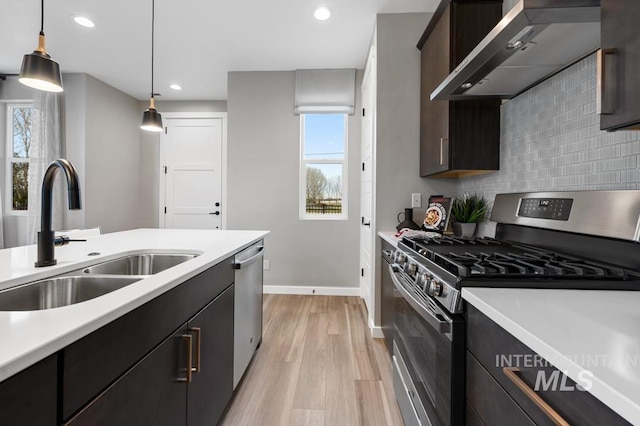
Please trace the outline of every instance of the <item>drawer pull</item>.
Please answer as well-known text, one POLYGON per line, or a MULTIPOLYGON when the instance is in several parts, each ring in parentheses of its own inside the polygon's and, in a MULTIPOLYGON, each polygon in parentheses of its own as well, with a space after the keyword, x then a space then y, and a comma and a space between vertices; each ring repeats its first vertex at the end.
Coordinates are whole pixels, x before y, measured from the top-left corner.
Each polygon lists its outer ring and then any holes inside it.
POLYGON ((186 343, 186 364, 187 362, 186 371, 186 378, 181 378, 177 380, 180 382, 192 383, 193 362, 192 361, 193 352, 192 347, 192 336, 189 334, 184 334, 180 336, 186 343))
POLYGON ((190 332, 194 332, 196 337, 196 367, 191 370, 197 373, 200 373, 201 367, 201 328, 197 327, 190 328, 190 332))
POLYGON ((569 426, 569 423, 565 420, 550 406, 526 383, 522 379, 517 373, 521 369, 512 367, 503 367, 503 373, 533 402, 553 421, 555 425, 562 426, 569 426))

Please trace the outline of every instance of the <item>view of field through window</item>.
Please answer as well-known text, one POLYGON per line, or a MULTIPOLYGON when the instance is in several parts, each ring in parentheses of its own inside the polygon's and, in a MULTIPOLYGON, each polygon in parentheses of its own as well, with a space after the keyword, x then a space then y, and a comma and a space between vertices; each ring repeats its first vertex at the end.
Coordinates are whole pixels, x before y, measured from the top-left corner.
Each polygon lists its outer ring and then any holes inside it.
POLYGON ((334 215, 343 213, 343 199, 344 192, 343 179, 345 156, 346 128, 345 124, 346 119, 344 114, 306 114, 304 118, 303 149, 303 163, 306 186, 306 213, 310 215, 334 215))

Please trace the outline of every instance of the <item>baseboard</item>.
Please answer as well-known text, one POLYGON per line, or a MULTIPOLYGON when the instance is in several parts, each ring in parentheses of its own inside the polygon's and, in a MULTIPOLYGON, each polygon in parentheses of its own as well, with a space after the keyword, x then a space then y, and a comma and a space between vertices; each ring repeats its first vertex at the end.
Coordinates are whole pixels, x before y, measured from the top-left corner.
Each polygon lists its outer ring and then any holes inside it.
POLYGON ((342 296, 360 296, 360 289, 357 287, 323 287, 305 286, 263 285, 263 292, 266 294, 280 294, 303 295, 315 295, 342 296))
POLYGON ((373 338, 383 338, 385 337, 381 327, 377 326, 374 325, 372 320, 369 316, 368 323, 371 334, 373 338))

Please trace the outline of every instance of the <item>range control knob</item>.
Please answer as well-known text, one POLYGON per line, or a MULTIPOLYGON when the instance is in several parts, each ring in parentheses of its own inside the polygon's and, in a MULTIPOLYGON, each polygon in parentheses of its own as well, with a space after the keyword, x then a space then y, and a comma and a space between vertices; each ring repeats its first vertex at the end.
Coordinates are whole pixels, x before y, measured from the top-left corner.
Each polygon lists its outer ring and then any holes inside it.
POLYGON ((442 284, 434 278, 434 279, 431 280, 429 284, 428 293, 432 296, 439 297, 442 293, 442 284))
POLYGON ((395 263, 396 263, 401 266, 402 266, 406 263, 407 259, 407 257, 405 254, 401 253, 396 253, 395 256, 395 263))
POLYGON ((408 266, 408 271, 410 275, 414 275, 417 273, 418 269, 418 265, 415 263, 410 263, 408 266))
POLYGON ((420 288, 424 291, 427 292, 429 288, 431 278, 430 274, 426 273, 422 273, 421 276, 419 283, 420 288))

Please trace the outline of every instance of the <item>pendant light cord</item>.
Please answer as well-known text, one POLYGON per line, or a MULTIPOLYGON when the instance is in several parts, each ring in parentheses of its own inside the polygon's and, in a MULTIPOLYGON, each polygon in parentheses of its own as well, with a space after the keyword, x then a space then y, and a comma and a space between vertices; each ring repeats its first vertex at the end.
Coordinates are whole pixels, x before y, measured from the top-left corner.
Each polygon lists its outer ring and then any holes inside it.
POLYGON ((44 36, 44 0, 41 0, 41 20, 40 35, 44 36))
POLYGON ((151 98, 154 98, 154 40, 155 18, 155 0, 152 0, 152 40, 151 63, 151 98))

